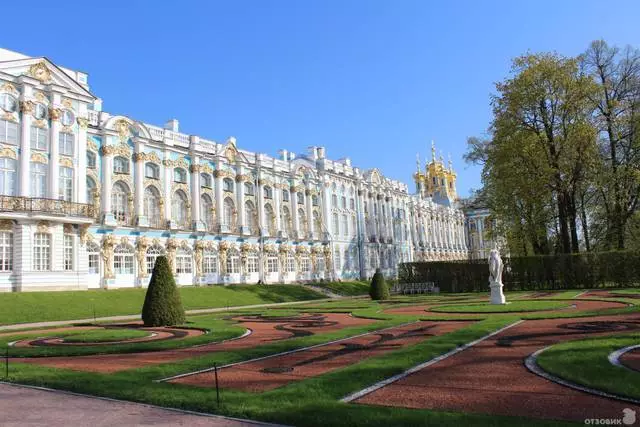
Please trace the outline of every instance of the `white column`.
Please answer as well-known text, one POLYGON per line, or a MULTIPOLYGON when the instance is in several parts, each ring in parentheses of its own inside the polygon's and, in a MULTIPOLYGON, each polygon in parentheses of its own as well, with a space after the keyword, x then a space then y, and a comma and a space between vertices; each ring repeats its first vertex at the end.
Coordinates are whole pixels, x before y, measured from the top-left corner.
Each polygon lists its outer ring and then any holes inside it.
POLYGON ((280 202, 282 195, 282 189, 279 188, 279 184, 274 181, 273 188, 274 213, 275 217, 275 223, 276 233, 283 231, 281 227, 281 202, 280 202))
MULTIPOLYGON (((244 169, 241 165, 237 170, 238 176, 236 183, 237 206, 239 233, 242 234, 248 234, 251 232, 246 225, 246 216, 244 198, 244 180, 240 177, 245 173, 244 169)), ((234 233, 238 233, 238 230, 233 230, 234 233)))
POLYGON ((116 225, 115 217, 112 212, 111 201, 112 185, 113 163, 113 158, 112 154, 105 154, 104 148, 107 143, 107 139, 106 135, 103 135, 102 145, 103 143, 102 152, 102 187, 101 192, 103 221, 105 225, 116 225))
POLYGON ((219 168, 214 171, 215 191, 216 220, 216 222, 221 228, 221 232, 223 229, 223 215, 224 211, 223 190, 223 178, 220 174, 221 170, 219 169, 221 165, 217 163, 216 167, 219 168))
POLYGON ((299 218, 298 211, 298 196, 297 192, 298 188, 296 187, 291 187, 290 196, 291 203, 292 207, 292 215, 293 227, 294 233, 296 238, 300 238, 299 218))
POLYGON ((313 208, 312 201, 313 197, 312 195, 310 186, 307 186, 305 193, 305 200, 307 220, 307 228, 310 235, 304 237, 308 239, 310 238, 313 239, 317 236, 317 230, 314 229, 315 225, 313 219, 313 208))
MULTIPOLYGON (((135 187, 134 189, 136 222, 138 226, 146 227, 149 225, 148 220, 144 214, 144 176, 145 162, 141 159, 134 157, 134 173, 135 187)), ((135 142, 136 150, 136 155, 144 153, 144 145, 145 144, 138 140, 135 142)))
MULTIPOLYGON (((201 221, 200 202, 200 157, 192 154, 192 162, 190 170, 191 174, 191 203, 192 225, 192 229, 199 231, 204 231, 205 228, 203 222, 201 221)), ((193 140, 199 138, 192 136, 192 144, 194 144, 193 140)))
MULTIPOLYGON (((166 163, 163 161, 162 169, 161 173, 165 174, 164 175, 164 211, 165 209, 164 215, 165 219, 171 223, 169 224, 175 224, 175 221, 172 217, 172 196, 173 168, 164 164, 166 163)), ((169 160, 170 156, 168 151, 165 151, 164 156, 164 160, 169 160)))
POLYGON ((59 199, 59 141, 60 123, 59 118, 55 119, 52 116, 49 141, 50 145, 49 170, 49 192, 48 197, 52 199, 59 199))
MULTIPOLYGON (((18 190, 16 194, 22 197, 30 197, 30 160, 31 156, 30 139, 30 132, 32 117, 32 113, 28 113, 23 111, 21 119, 20 145, 19 168, 19 177, 18 190)), ((22 101, 24 102, 26 98, 31 96, 32 90, 31 86, 24 84, 23 87, 22 101)))
POLYGON ((86 175, 87 132, 88 116, 86 103, 80 103, 79 110, 78 131, 76 141, 77 153, 78 157, 75 163, 74 177, 75 201, 79 203, 92 203, 92 200, 87 200, 86 175))
POLYGON ((257 185, 255 190, 256 192, 256 202, 257 206, 256 207, 258 214, 258 223, 260 229, 266 231, 268 229, 268 225, 266 223, 265 212, 264 207, 265 203, 264 192, 264 185, 261 177, 261 173, 258 171, 258 180, 257 185))
MULTIPOLYGON (((331 200, 331 192, 330 187, 328 183, 323 183, 322 198, 322 212, 323 218, 324 230, 320 230, 321 235, 326 231, 330 230, 332 225, 331 218, 330 210, 331 200)), ((331 271, 330 266, 326 266, 326 271, 331 271)))

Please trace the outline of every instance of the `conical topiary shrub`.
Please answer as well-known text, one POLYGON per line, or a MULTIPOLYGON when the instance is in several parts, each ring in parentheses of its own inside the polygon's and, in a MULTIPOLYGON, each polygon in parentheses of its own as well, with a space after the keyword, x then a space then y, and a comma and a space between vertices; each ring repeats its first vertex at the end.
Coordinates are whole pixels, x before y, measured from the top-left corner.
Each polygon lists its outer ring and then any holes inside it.
POLYGON ((369 293, 372 300, 385 300, 390 298, 389 290, 385 282, 384 277, 379 269, 377 268, 372 280, 369 293))
POLYGON ((159 256, 156 260, 147 291, 142 311, 142 319, 145 326, 169 326, 182 324, 185 320, 185 315, 180 296, 166 256, 159 256))

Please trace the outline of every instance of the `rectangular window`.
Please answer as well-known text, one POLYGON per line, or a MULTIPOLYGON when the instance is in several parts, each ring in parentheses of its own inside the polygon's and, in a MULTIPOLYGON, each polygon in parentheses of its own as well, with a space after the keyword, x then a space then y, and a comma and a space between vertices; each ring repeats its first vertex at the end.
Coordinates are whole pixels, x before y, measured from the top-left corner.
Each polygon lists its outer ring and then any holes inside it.
POLYGON ((47 174, 47 165, 42 163, 36 162, 31 162, 31 197, 38 198, 46 198, 47 174))
POLYGON ((49 131, 48 129, 35 126, 32 126, 30 132, 30 141, 31 149, 44 151, 48 151, 48 137, 49 131))
POLYGON ((176 258, 176 274, 191 274, 192 270, 192 258, 190 253, 185 253, 183 254, 179 254, 176 258))
POLYGON ((59 172, 59 199, 67 201, 72 201, 73 193, 73 169, 66 167, 60 167, 59 172))
POLYGON ((33 258, 33 271, 46 271, 50 270, 50 235, 45 233, 34 233, 33 258))
POLYGON ((291 255, 290 254, 287 258, 287 272, 291 273, 294 272, 295 272, 295 260, 293 256, 291 255))
POLYGON ((277 257, 276 257, 271 256, 267 258, 267 273, 277 273, 278 271, 278 261, 277 257))
POLYGON ((0 120, 0 142, 13 145, 18 145, 18 124, 14 122, 6 120, 0 120))
POLYGON ((247 269, 248 273, 257 273, 258 271, 258 259, 257 255, 253 254, 248 256, 247 263, 247 269))
POLYGON ((88 266, 89 274, 98 274, 99 272, 99 253, 97 252, 89 252, 88 255, 88 266))
POLYGON ((230 274, 235 274, 239 273, 239 257, 236 255, 229 255, 227 259, 227 273, 230 274))
POLYGON ((0 271, 12 271, 12 257, 13 235, 11 232, 0 232, 0 271))
POLYGON ((306 273, 310 271, 310 262, 309 258, 305 257, 304 257, 302 258, 301 259, 301 271, 305 273, 306 273))
POLYGON ((74 152, 74 135, 70 133, 64 132, 59 132, 59 154, 69 156, 73 156, 74 152))
POLYGON ((334 267, 336 271, 342 270, 341 269, 341 259, 340 250, 336 248, 335 252, 334 253, 334 267))
POLYGON ((203 260, 203 270, 205 274, 213 274, 218 272, 218 261, 217 254, 209 252, 205 252, 203 260))
POLYGON ((63 262, 65 271, 73 271, 74 260, 73 245, 73 235, 64 235, 64 243, 63 262))

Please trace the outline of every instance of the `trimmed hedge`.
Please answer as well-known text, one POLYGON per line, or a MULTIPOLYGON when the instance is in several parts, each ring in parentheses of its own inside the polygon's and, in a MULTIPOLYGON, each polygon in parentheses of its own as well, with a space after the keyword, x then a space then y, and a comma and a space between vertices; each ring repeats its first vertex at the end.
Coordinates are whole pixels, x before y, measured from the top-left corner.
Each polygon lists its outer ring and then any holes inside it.
POLYGON ((159 256, 156 260, 148 288, 146 294, 144 304, 142 310, 142 319, 145 326, 171 326, 183 324, 185 321, 185 313, 177 287, 166 256, 159 256))
POLYGON ((386 300, 390 298, 390 293, 383 275, 380 270, 381 269, 377 269, 372 279, 371 285, 369 293, 372 300, 386 300))
MULTIPOLYGON (((506 290, 549 290, 580 289, 606 287, 632 287, 640 285, 640 251, 614 251, 613 252, 587 253, 504 258, 503 282, 506 290)), ((418 283, 433 282, 443 292, 464 292, 487 291, 489 274, 488 264, 487 260, 468 260, 464 261, 428 262, 402 263, 399 267, 399 283, 418 283)))

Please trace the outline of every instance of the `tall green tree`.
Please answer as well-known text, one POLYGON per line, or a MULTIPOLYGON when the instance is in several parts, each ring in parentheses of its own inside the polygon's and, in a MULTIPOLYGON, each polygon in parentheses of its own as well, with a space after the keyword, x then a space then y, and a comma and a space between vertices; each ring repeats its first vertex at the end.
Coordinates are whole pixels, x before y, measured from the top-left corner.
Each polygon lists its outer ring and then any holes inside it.
POLYGON ((601 246, 607 248, 625 249, 627 236, 634 235, 635 225, 632 221, 637 210, 640 196, 640 52, 630 47, 623 49, 612 47, 602 40, 593 42, 585 53, 580 57, 582 67, 593 79, 597 89, 590 95, 594 110, 593 114, 594 122, 598 129, 600 154, 597 175, 596 173, 598 200, 604 211, 601 216, 606 220, 605 235, 601 246))
POLYGON ((491 98, 494 117, 490 129, 492 138, 486 142, 471 141, 466 159, 484 164, 483 180, 492 209, 511 231, 511 235, 524 239, 523 252, 530 246, 535 254, 549 252, 549 236, 557 228, 558 250, 565 253, 579 250, 578 223, 578 196, 581 189, 586 187, 597 151, 595 129, 590 121, 591 115, 590 103, 594 89, 593 81, 582 73, 577 60, 548 53, 526 55, 513 60, 512 76, 496 84, 497 94, 491 98))

